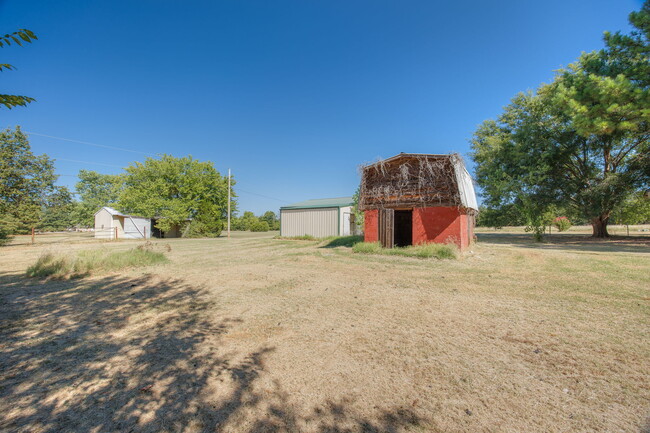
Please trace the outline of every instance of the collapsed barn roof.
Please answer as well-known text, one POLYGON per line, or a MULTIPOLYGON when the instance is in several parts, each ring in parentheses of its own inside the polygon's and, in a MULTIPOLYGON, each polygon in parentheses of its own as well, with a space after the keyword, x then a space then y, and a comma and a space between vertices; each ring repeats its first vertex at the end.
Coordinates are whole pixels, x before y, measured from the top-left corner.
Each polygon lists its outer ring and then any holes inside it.
POLYGON ((447 206, 478 210, 477 202, 471 177, 465 167, 462 158, 457 154, 441 155, 437 154, 424 154, 403 153, 362 167, 361 172, 362 177, 359 201, 360 210, 366 210, 386 208, 447 206))

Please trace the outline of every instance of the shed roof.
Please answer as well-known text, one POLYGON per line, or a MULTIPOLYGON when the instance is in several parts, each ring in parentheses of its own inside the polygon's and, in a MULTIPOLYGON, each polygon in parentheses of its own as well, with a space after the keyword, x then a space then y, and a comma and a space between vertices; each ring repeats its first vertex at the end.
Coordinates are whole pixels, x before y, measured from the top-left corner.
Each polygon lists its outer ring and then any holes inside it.
POLYGON ((316 208, 320 208, 345 207, 353 205, 353 197, 338 197, 340 198, 335 198, 313 199, 304 201, 281 207, 281 209, 293 209, 316 208))
POLYGON ((104 207, 103 207, 96 212, 95 215, 100 212, 100 211, 105 210, 110 214, 114 216, 127 216, 125 215, 113 208, 106 206, 104 207))
POLYGON ((134 218, 147 219, 151 219, 149 218, 134 215, 130 215, 124 214, 111 207, 105 206, 98 210, 95 214, 96 216, 100 211, 105 210, 110 214, 113 216, 118 216, 134 218))

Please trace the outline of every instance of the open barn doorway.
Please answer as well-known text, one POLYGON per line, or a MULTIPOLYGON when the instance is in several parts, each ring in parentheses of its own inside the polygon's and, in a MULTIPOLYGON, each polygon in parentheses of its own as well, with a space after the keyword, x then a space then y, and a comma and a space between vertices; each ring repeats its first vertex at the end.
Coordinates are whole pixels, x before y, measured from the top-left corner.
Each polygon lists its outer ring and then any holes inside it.
POLYGON ((412 245, 412 210, 394 210, 394 245, 397 247, 403 247, 412 245))

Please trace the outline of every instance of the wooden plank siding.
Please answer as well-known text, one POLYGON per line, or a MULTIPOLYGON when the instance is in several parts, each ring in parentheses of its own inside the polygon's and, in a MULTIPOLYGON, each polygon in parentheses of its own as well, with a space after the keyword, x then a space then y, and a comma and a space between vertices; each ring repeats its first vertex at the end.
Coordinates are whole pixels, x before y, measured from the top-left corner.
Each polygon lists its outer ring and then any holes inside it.
POLYGON ((394 209, 381 209, 379 215, 379 239, 381 243, 384 248, 393 248, 394 244, 394 209))

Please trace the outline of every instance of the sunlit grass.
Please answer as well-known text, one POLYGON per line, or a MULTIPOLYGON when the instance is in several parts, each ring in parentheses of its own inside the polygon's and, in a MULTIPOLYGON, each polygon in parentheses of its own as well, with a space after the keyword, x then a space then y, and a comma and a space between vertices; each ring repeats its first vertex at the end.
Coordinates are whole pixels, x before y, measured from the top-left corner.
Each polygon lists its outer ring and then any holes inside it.
POLYGON ((134 248, 126 251, 107 252, 106 250, 79 251, 76 255, 58 254, 47 252, 41 255, 33 265, 29 266, 26 272, 26 276, 41 278, 47 277, 60 278, 79 278, 89 275, 94 272, 105 271, 113 271, 126 268, 146 266, 169 262, 163 253, 140 248, 134 248))

